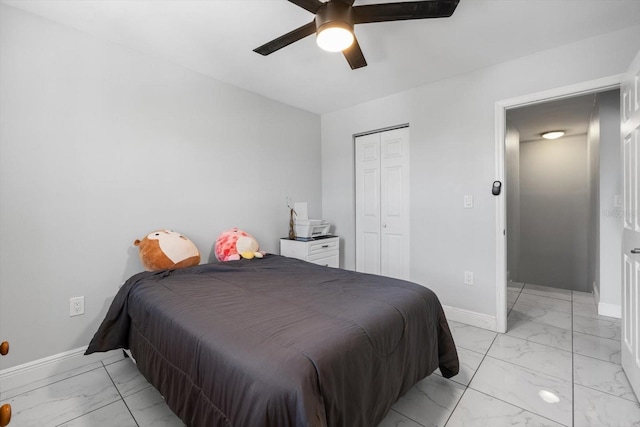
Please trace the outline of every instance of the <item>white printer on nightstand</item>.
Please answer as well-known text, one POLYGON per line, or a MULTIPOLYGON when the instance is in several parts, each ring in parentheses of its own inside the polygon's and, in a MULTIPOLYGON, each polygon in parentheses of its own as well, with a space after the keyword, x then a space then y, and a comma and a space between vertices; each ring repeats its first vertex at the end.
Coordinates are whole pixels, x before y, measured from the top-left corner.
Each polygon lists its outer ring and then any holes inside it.
POLYGON ((308 217, 307 202, 296 202, 294 205, 294 209, 296 213, 294 224, 296 239, 301 240, 311 240, 318 237, 329 235, 331 226, 328 222, 320 219, 309 219, 308 217))

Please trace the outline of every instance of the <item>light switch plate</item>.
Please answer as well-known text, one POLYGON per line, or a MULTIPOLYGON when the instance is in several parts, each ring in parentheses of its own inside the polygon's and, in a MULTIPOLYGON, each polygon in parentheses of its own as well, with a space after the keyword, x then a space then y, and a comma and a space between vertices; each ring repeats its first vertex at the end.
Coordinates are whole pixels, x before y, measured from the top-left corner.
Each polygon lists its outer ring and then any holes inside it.
POLYGON ((473 196, 471 195, 464 195, 464 208, 473 208, 473 196))
POLYGON ((465 271, 464 274, 464 283, 468 285, 473 285, 474 280, 473 273, 474 272, 469 271, 465 271))

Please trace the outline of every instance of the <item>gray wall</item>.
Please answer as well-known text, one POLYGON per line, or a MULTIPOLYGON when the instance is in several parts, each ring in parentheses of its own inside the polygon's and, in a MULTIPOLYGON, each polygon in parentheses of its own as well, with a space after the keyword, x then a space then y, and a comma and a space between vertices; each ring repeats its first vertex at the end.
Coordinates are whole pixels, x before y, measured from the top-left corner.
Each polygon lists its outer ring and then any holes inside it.
POLYGON ((287 235, 288 213, 285 197, 309 202, 310 216, 321 216, 320 117, 270 100, 211 79, 204 76, 0 4, 0 224, 0 339, 11 341, 11 354, 0 360, 2 369, 87 345, 121 283, 132 274, 142 270, 133 241, 158 228, 176 229, 195 241, 206 263, 218 233, 236 225, 254 234, 264 250, 277 253, 279 237, 287 235), (86 296, 86 315, 69 318, 69 297, 86 296))
POLYGON ((600 188, 600 115, 598 105, 597 96, 596 98, 590 120, 587 136, 588 152, 589 198, 588 233, 588 252, 587 283, 591 291, 599 294, 600 286, 600 234, 599 230, 600 224, 600 202, 599 198, 600 188))
POLYGON ((343 241, 343 266, 353 269, 355 265, 353 135, 370 130, 406 123, 411 125, 411 225, 412 239, 411 279, 433 289, 444 304, 465 310, 490 321, 496 314, 496 201, 489 191, 496 172, 495 121, 496 102, 617 74, 625 71, 640 48, 640 25, 577 42, 433 83, 322 116, 322 142, 323 218, 332 222, 343 241), (463 209, 464 194, 474 195, 475 208, 463 209), (474 286, 464 285, 464 270, 474 271, 474 286))
POLYGON ((621 275, 622 219, 622 208, 614 206, 614 196, 622 194, 620 139, 620 111, 619 90, 598 94, 596 98, 596 108, 598 109, 600 142, 599 147, 600 173, 599 180, 599 211, 597 216, 599 224, 599 280, 595 282, 598 286, 600 309, 604 303, 608 315, 614 315, 621 305, 621 287, 622 279, 621 275))
POLYGON ((507 121, 505 137, 505 191, 507 215, 507 263, 508 279, 512 281, 519 281, 520 246, 520 234, 521 230, 520 217, 520 137, 518 130, 507 121))
POLYGON ((587 281, 587 246, 589 195, 588 188, 587 146, 586 134, 553 140, 539 140, 520 143, 520 222, 521 228, 519 280, 526 283, 583 291, 590 290, 587 281))

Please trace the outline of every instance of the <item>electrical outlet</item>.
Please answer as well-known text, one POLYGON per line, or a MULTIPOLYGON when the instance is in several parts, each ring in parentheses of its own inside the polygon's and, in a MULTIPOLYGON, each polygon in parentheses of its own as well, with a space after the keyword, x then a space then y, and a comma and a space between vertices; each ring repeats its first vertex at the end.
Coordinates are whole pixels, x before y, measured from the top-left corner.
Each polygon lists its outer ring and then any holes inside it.
POLYGON ((464 284, 471 285, 473 285, 473 272, 467 271, 465 271, 464 274, 464 284))
POLYGON ((82 296, 78 297, 70 298, 70 305, 69 314, 70 316, 74 316, 83 315, 85 311, 84 306, 84 296, 82 296))

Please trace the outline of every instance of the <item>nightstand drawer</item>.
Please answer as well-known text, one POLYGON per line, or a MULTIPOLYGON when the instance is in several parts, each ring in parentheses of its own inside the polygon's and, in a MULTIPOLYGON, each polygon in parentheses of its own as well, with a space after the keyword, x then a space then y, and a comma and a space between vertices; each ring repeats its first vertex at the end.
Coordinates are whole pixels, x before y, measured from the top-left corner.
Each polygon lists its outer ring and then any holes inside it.
POLYGON ((307 260, 312 263, 329 267, 338 268, 339 266, 339 251, 332 251, 332 253, 309 256, 307 260))
POLYGON ((308 255, 312 255, 324 253, 338 250, 339 240, 336 236, 335 238, 329 238, 316 241, 312 241, 307 244, 308 255))
POLYGON ((317 264, 332 267, 339 268, 339 236, 330 236, 332 237, 319 238, 310 241, 292 240, 284 238, 280 240, 280 254, 284 256, 297 258, 303 260, 317 264))

